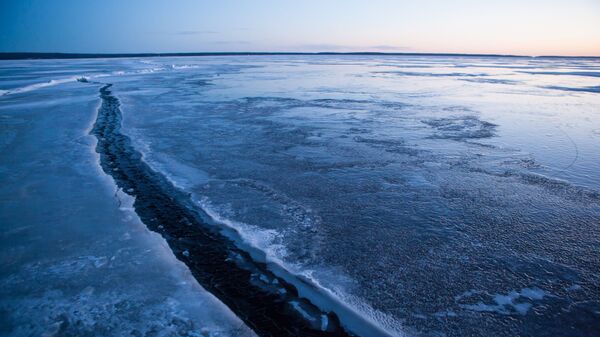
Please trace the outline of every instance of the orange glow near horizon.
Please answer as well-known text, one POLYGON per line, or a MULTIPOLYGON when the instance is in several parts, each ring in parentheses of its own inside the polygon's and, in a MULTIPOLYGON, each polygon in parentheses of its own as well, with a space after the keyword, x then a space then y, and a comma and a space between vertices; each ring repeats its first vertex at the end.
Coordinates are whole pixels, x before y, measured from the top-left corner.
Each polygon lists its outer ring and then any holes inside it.
POLYGON ((358 51, 458 53, 536 55, 600 56, 600 0, 494 0, 486 1, 464 0, 424 0, 418 1, 396 0, 375 0, 283 1, 273 0, 237 1, 233 0, 211 1, 181 0, 176 2, 131 0, 126 2, 113 0, 98 2, 60 0, 34 2, 28 1, 6 0, 0 3, 0 52, 75 52, 98 53, 267 51, 266 52, 354 52, 358 51))

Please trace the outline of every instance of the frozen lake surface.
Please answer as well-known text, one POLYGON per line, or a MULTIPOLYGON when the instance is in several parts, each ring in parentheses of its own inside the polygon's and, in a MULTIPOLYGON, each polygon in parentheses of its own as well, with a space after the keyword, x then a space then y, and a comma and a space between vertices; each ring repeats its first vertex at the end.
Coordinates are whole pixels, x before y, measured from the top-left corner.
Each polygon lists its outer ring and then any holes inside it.
MULTIPOLYGON (((252 335, 229 309, 200 286, 159 235, 146 229, 132 206, 136 191, 118 191, 113 178, 102 171, 91 130, 101 102, 99 90, 106 82, 121 108, 122 130, 148 166, 190 199, 196 210, 211 219, 210 224, 279 276, 318 291, 299 291, 322 311, 334 311, 348 331, 364 335, 449 336, 595 336, 600 327, 600 59, 409 56, 351 56, 249 56, 11 61, 0 61, 0 265, 0 333, 17 336, 70 333, 78 335, 100 331, 145 335, 157 330, 166 335, 252 335), (357 316, 370 324, 363 330, 357 316)), ((326 328, 326 319, 290 302, 296 311, 326 328)))

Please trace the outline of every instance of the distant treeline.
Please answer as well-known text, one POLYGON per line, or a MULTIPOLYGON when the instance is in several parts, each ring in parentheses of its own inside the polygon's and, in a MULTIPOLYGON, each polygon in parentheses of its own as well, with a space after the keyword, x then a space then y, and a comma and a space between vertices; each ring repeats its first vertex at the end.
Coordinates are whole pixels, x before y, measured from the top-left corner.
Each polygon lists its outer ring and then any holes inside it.
MULTIPOLYGON (((144 57, 175 57, 198 56, 248 56, 271 55, 376 55, 383 56, 387 55, 396 56, 429 56, 474 57, 502 57, 525 58, 534 58, 530 56, 491 54, 467 54, 445 53, 395 53, 373 52, 316 52, 312 53, 306 52, 207 52, 185 53, 82 53, 52 53, 30 52, 6 52, 0 54, 0 60, 44 59, 73 59, 96 58, 121 58, 144 57)), ((589 59, 598 59, 599 57, 571 56, 538 56, 535 58, 566 58, 589 59)))

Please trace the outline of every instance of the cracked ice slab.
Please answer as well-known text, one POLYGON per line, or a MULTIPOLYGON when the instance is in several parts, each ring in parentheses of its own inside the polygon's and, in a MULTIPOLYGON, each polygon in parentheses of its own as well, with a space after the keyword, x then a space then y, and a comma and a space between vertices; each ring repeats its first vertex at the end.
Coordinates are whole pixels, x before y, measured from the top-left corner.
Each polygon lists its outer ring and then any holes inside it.
POLYGON ((163 239, 157 234, 149 232, 132 210, 132 197, 116 189, 114 182, 101 171, 95 151, 95 138, 88 134, 99 103, 96 86, 69 83, 22 95, 5 96, 0 107, 2 127, 10 131, 0 136, 0 200, 0 264, 0 334, 5 336, 54 335, 143 335, 158 333, 162 335, 238 336, 254 336, 252 332, 220 302, 198 285, 186 267, 174 257, 163 239))

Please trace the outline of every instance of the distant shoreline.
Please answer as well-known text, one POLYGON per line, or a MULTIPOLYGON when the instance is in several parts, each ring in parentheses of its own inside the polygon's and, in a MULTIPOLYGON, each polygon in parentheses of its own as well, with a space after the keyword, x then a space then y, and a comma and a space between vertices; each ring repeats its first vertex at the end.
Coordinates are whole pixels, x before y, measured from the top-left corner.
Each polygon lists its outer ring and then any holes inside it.
POLYGON ((449 53, 397 53, 375 52, 206 52, 184 53, 56 53, 34 52, 0 52, 0 60, 52 59, 77 59, 100 58, 121 58, 144 57, 179 57, 202 56, 275 56, 280 55, 284 56, 301 55, 311 56, 312 55, 338 55, 342 56, 346 55, 367 56, 371 55, 376 56, 425 56, 456 57, 498 57, 521 58, 533 58, 552 59, 557 58, 580 59, 600 59, 600 56, 553 56, 555 55, 539 56, 507 55, 503 54, 471 54, 449 53))

